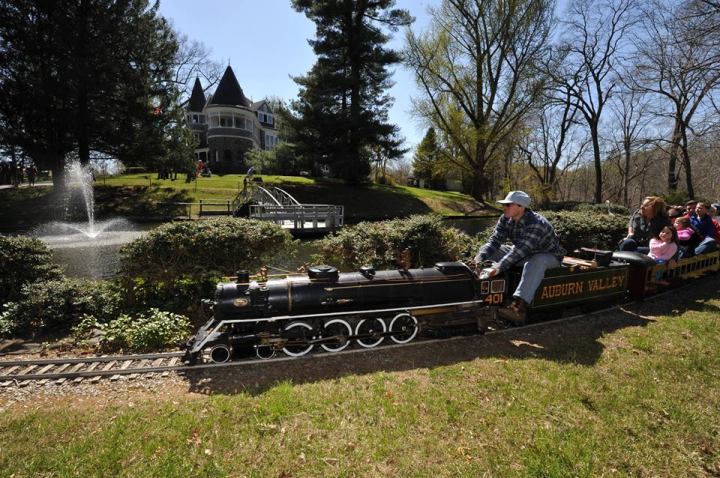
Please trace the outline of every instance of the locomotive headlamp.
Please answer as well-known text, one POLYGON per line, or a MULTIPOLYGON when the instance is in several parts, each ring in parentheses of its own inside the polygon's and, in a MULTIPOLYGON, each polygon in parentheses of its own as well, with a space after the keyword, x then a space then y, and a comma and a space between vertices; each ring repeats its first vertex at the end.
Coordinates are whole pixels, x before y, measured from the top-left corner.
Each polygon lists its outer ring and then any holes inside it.
POLYGON ((236 307, 240 308, 245 307, 247 306, 249 302, 248 299, 244 298, 235 298, 237 299, 233 300, 233 305, 236 307))

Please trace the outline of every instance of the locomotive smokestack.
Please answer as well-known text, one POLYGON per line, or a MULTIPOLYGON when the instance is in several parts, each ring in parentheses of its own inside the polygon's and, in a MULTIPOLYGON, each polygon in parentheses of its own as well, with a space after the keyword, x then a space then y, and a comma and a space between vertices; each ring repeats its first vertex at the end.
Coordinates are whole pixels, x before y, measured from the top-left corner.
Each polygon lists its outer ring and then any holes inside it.
POLYGON ((241 285, 248 286, 250 279, 250 275, 248 270, 238 270, 236 274, 237 276, 236 280, 236 284, 241 285))

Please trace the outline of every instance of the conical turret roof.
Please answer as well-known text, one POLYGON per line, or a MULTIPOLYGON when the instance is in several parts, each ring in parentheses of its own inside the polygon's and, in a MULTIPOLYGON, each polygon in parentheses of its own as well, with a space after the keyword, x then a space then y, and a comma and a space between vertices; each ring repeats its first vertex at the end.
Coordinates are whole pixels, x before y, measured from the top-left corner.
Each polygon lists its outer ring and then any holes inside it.
POLYGON ((196 78, 192 92, 187 108, 190 111, 194 111, 201 112, 205 106, 206 98, 200 82, 198 77, 196 78))
POLYGON ((228 105, 249 107, 250 103, 244 94, 237 80, 231 67, 228 66, 209 104, 214 105, 228 105))

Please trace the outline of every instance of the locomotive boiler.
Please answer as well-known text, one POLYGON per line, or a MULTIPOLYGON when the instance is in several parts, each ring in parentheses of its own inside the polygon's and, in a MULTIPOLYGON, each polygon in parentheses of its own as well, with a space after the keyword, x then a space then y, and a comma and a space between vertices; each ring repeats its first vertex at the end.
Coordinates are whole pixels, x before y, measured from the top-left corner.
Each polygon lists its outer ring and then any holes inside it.
POLYGON ((385 340, 400 344, 409 342, 415 337, 420 327, 442 326, 445 322, 477 321, 477 305, 487 302, 503 303, 506 289, 504 278, 478 281, 470 268, 462 262, 443 262, 429 268, 381 270, 365 267, 356 272, 342 273, 332 266, 312 266, 306 275, 267 280, 264 284, 249 280, 248 272, 240 272, 236 281, 218 284, 214 301, 206 302, 206 307, 213 316, 188 343, 187 361, 225 362, 238 352, 250 349, 260 358, 270 357, 280 350, 291 356, 304 355, 317 346, 328 352, 337 352, 346 348, 352 341, 365 348, 377 346, 385 340))

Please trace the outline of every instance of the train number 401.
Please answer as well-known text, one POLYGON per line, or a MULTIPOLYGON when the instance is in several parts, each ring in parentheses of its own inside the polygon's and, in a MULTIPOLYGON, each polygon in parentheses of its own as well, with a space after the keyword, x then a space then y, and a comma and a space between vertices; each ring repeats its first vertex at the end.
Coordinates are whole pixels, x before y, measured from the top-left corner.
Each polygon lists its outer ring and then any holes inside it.
POLYGON ((501 293, 493 293, 495 294, 490 294, 485 298, 484 302, 492 305, 501 304, 503 301, 503 294, 501 293))

